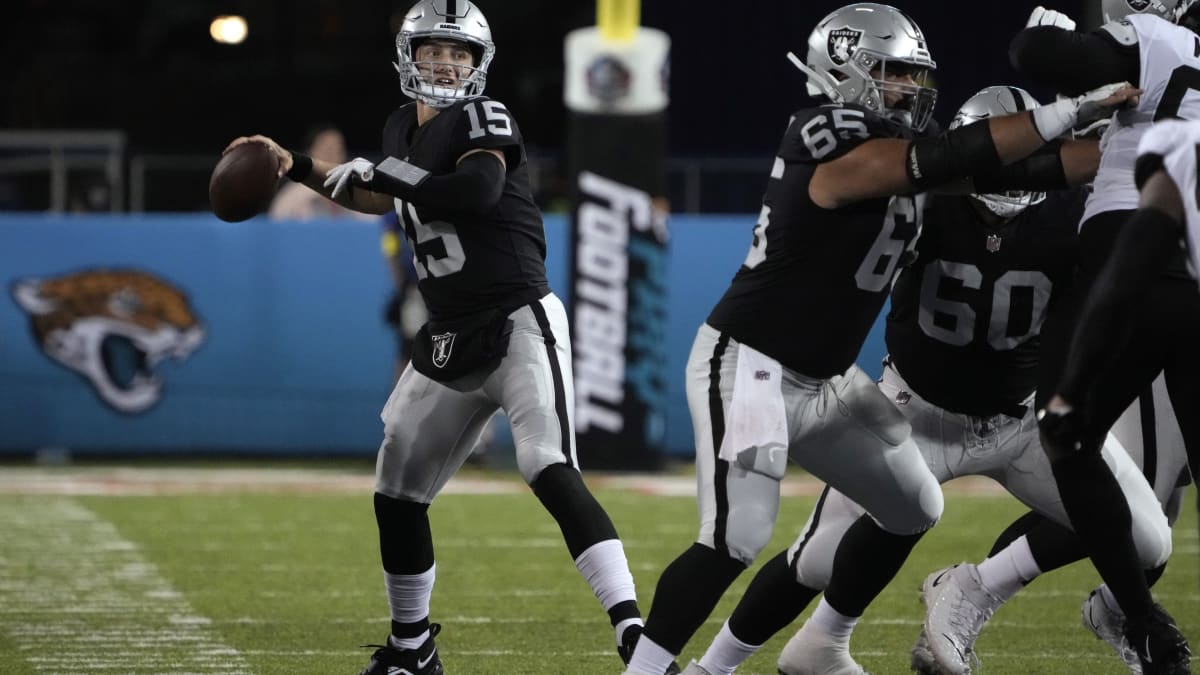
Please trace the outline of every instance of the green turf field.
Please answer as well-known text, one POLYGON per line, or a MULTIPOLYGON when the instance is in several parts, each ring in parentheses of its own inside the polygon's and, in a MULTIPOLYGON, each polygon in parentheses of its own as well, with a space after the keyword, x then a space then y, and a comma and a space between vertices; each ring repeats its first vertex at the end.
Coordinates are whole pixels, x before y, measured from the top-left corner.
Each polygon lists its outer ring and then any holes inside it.
MULTIPOLYGON (((225 488, 215 493, 117 496, 0 493, 0 673, 357 673, 370 654, 357 645, 384 640, 388 623, 369 491, 225 488)), ((432 618, 445 626, 438 642, 448 673, 620 673, 608 620, 571 564, 555 525, 531 494, 446 494, 431 509, 438 563, 432 618)), ((987 673, 1124 673, 1112 653, 1081 626, 1078 609, 1098 577, 1082 563, 1039 580, 998 613, 977 645, 987 673)), ((1011 498, 950 493, 943 523, 924 539, 898 578, 869 610, 853 641, 854 654, 873 673, 907 673, 908 651, 924 614, 915 589, 925 574, 942 565, 985 555, 994 534, 1023 511, 1011 498)), ((658 572, 693 540, 697 521, 694 498, 653 496, 630 490, 598 489, 597 494, 619 526, 647 612, 658 572)), ((1200 573, 1193 488, 1175 535, 1175 556, 1156 592, 1195 642, 1200 642, 1200 573)), ((806 517, 812 498, 787 499, 775 537, 762 561, 786 545, 806 517)), ((682 656, 697 659, 751 577, 743 576, 682 656)), ((774 639, 739 672, 774 673, 774 659, 788 635, 774 639)))

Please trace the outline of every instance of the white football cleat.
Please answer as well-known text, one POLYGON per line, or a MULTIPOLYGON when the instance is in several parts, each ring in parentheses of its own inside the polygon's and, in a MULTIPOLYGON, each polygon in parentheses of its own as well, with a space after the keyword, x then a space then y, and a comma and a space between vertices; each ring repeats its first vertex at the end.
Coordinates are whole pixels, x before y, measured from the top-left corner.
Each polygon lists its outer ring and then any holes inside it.
POLYGON ((711 675, 711 673, 698 664, 695 660, 692 660, 687 667, 682 670, 681 675, 711 675))
POLYGON ((1133 675, 1142 675, 1142 667, 1139 657, 1125 636, 1125 616, 1119 608, 1108 603, 1098 588, 1093 590, 1082 606, 1082 623, 1099 639, 1111 646, 1133 675))
POLYGON ((910 651, 910 669, 920 675, 947 675, 946 671, 941 668, 931 651, 927 635, 922 627, 917 640, 910 651))
POLYGON ((790 639, 781 652, 777 662, 778 672, 782 675, 868 675, 866 671, 850 656, 848 642, 838 641, 810 621, 806 621, 800 630, 790 639))
POLYGON ((988 591, 982 584, 975 564, 963 563, 938 570, 927 577, 922 585, 922 597, 927 607, 924 627, 931 653, 942 670, 950 675, 967 675, 980 667, 974 645, 981 631, 994 612, 1003 602, 988 591))

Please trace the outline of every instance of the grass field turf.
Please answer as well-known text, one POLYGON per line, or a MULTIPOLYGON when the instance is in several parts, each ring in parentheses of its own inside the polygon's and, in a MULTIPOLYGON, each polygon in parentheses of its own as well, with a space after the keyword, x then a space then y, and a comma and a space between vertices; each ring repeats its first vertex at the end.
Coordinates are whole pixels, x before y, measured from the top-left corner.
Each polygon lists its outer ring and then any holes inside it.
MULTIPOLYGON (((387 632, 387 610, 379 566, 370 490, 255 490, 252 484, 200 494, 140 496, 74 496, 59 494, 0 494, 0 673, 357 673, 370 654, 358 644, 381 641, 387 632)), ((444 494, 431 510, 438 564, 432 619, 445 625, 438 642, 448 673, 619 673, 621 668, 605 616, 571 563, 553 521, 512 475, 489 476, 501 479, 500 494, 444 494)), ((896 580, 869 609, 852 642, 854 653, 873 674, 908 673, 908 652, 924 613, 915 589, 926 573, 943 565, 984 556, 995 534, 1024 509, 1007 495, 965 493, 950 486, 944 520, 919 546, 896 580)), ((1124 673, 1115 656, 1080 625, 1079 606, 1098 579, 1089 565, 1079 564, 1039 579, 998 613, 977 645, 987 673, 1124 673)), ((696 535, 695 500, 599 487, 597 493, 624 537, 644 611, 648 611, 658 574, 696 535)), ((1196 642, 1200 642, 1200 573, 1193 488, 1175 533, 1175 557, 1155 591, 1196 642)), ((789 544, 813 503, 811 496, 786 498, 774 539, 759 562, 789 544)), ((698 658, 753 574, 744 573, 684 653, 683 659, 698 658)), ((791 630, 778 636, 738 672, 774 674, 774 659, 791 630)))

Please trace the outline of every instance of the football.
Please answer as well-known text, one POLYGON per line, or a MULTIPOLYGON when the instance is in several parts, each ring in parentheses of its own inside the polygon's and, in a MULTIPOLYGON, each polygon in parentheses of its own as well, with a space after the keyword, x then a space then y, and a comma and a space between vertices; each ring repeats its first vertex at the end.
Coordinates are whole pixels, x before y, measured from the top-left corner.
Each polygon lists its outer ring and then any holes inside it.
POLYGON ((238 222, 246 220, 267 210, 274 195, 277 183, 278 158, 266 145, 256 142, 248 142, 237 146, 222 156, 212 172, 209 185, 209 199, 213 213, 222 220, 229 222, 238 222))

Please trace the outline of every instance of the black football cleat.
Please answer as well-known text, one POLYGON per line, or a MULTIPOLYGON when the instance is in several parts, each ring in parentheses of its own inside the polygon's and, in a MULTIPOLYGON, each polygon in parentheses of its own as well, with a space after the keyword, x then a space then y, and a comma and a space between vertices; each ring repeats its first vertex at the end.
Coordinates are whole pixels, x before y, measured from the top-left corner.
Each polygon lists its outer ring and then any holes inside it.
POLYGON ((400 649, 392 646, 364 645, 366 647, 377 647, 366 667, 358 675, 397 675, 402 673, 406 675, 444 675, 444 669, 433 638, 440 632, 441 625, 434 623, 429 625, 430 637, 417 649, 400 649))
POLYGON ((1187 641, 1178 628, 1173 618, 1160 606, 1155 604, 1148 620, 1140 625, 1128 622, 1125 636, 1135 651, 1141 663, 1143 675, 1190 675, 1190 658, 1191 654, 1187 641))

